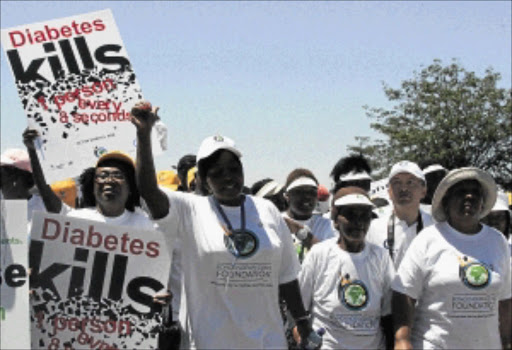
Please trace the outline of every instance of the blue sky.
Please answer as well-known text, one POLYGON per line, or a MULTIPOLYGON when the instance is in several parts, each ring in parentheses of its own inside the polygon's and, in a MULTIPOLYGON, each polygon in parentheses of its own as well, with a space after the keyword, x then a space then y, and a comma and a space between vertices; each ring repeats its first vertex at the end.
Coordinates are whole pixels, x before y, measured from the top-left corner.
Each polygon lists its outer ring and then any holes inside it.
MULTIPOLYGON (((482 76, 489 66, 502 75, 501 87, 511 88, 512 44, 511 1, 357 2, 247 2, 227 1, 213 2, 29 1, 1 1, 1 27, 5 28, 106 9, 111 9, 146 99, 161 107, 160 114, 169 131, 169 151, 155 159, 158 170, 169 168, 185 153, 196 153, 201 140, 207 136, 218 133, 234 138, 242 152, 247 186, 264 177, 271 177, 282 183, 290 171, 297 167, 310 168, 324 185, 330 185, 329 172, 338 159, 347 154, 346 146, 355 143, 355 136, 379 136, 369 128, 370 123, 362 106, 390 106, 383 93, 382 82, 394 87, 437 58, 448 64, 455 57, 463 67, 482 76)), ((1 54, 1 150, 11 147, 22 147, 21 136, 26 122, 5 55, 1 54)))

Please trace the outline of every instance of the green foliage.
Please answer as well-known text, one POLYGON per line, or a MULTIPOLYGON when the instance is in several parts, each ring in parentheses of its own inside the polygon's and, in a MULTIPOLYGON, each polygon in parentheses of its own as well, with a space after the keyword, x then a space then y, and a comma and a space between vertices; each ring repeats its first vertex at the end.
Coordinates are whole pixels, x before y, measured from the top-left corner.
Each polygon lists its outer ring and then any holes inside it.
POLYGON ((441 60, 434 60, 433 64, 415 73, 412 79, 403 81, 400 88, 394 89, 384 83, 384 91, 388 99, 395 104, 392 109, 365 107, 367 116, 372 120, 371 127, 385 136, 385 140, 376 140, 372 142, 367 137, 358 137, 359 146, 348 146, 349 151, 361 153, 368 157, 376 170, 376 177, 387 174, 394 163, 406 159, 420 163, 428 158, 450 169, 466 166, 475 166, 490 172, 500 184, 508 188, 512 188, 512 116, 511 89, 498 88, 497 83, 502 77, 491 68, 487 69, 484 77, 477 77, 474 72, 468 72, 454 60, 451 65, 443 66, 441 60))

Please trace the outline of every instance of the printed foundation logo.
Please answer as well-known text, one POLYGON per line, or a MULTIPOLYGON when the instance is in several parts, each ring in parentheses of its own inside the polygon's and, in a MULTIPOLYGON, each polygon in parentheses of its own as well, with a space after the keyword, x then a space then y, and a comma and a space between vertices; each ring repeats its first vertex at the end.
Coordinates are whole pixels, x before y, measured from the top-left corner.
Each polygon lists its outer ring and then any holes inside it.
POLYGON ((362 310, 367 306, 369 298, 368 290, 363 282, 359 280, 351 281, 350 279, 350 275, 346 274, 341 280, 339 285, 338 292, 338 296, 342 304, 351 310, 362 310))
POLYGON ((484 264, 480 262, 476 261, 470 261, 466 255, 462 257, 458 257, 459 263, 459 276, 462 282, 467 286, 472 289, 481 289, 486 287, 490 283, 491 277, 490 269, 484 264))
POLYGON ((226 247, 231 254, 237 258, 249 258, 255 254, 259 247, 259 241, 257 236, 252 232, 247 230, 243 231, 239 230, 234 230, 230 232, 226 232, 224 236, 224 243, 226 247))
POLYGON ((481 317, 485 315, 491 315, 495 312, 496 308, 496 298, 494 295, 478 294, 470 295, 472 294, 456 294, 452 296, 451 315, 459 317, 481 317))
POLYGON ((380 324, 380 320, 378 316, 367 315, 357 314, 341 314, 333 313, 330 317, 332 321, 341 328, 354 333, 360 335, 370 336, 376 334, 379 328, 380 324))

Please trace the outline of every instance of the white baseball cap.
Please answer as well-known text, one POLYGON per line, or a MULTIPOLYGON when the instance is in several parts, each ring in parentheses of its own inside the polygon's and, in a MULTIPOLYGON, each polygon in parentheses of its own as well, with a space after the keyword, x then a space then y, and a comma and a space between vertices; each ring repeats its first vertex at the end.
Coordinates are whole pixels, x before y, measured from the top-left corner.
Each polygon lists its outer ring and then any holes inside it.
POLYGON ((396 175, 400 173, 407 173, 411 174, 424 182, 426 182, 425 177, 423 172, 416 163, 409 161, 405 160, 397 163, 393 165, 393 166, 388 177, 388 181, 396 175))
POLYGON ((235 154, 239 159, 242 155, 239 150, 236 149, 234 141, 230 138, 219 135, 211 136, 203 140, 201 144, 197 153, 197 162, 208 157, 214 153, 219 150, 227 150, 235 154))

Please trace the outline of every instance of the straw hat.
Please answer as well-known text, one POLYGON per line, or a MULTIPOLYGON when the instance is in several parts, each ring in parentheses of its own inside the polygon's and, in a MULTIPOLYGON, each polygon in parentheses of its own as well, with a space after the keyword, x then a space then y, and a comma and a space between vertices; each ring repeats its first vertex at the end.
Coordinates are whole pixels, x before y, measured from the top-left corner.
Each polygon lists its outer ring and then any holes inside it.
POLYGON ((442 204, 442 201, 447 192, 451 187, 460 182, 466 180, 477 180, 481 185, 484 193, 483 196, 483 208, 480 214, 480 218, 485 217, 492 209, 496 201, 497 193, 497 186, 492 176, 487 172, 477 168, 471 167, 467 167, 463 168, 455 169, 448 173, 440 183, 435 191, 432 203, 432 216, 439 222, 448 220, 442 204))

